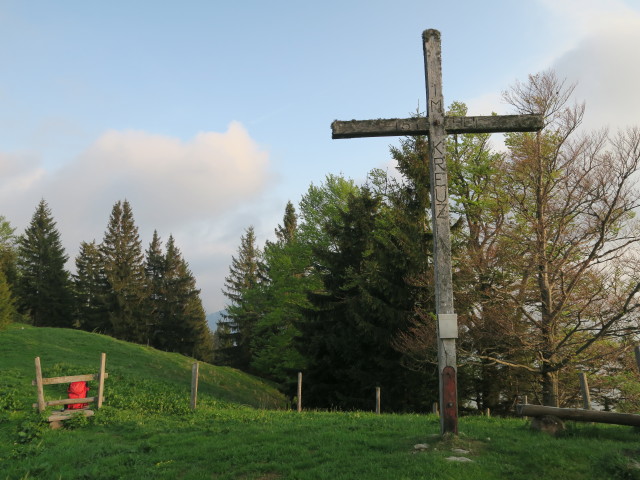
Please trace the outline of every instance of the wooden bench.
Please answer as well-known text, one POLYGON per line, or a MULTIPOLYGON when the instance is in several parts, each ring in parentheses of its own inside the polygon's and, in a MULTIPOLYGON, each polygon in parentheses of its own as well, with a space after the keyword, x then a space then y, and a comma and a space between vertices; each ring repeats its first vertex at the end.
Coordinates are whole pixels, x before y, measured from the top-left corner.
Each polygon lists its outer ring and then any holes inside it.
MULTIPOLYGON (((101 354, 99 373, 95 374, 43 378, 41 365, 39 356, 35 358, 36 379, 31 382, 37 387, 37 403, 33 404, 33 408, 38 408, 38 412, 44 412, 48 406, 75 404, 96 403, 96 409, 101 408, 104 398, 104 381, 109 375, 105 372, 106 362, 106 353, 101 354), (98 390, 96 396, 83 398, 69 398, 57 400, 46 400, 44 394, 44 385, 50 385, 77 382, 78 381, 98 381, 98 390)), ((51 428, 55 429, 60 427, 63 421, 68 420, 78 413, 87 417, 94 415, 94 411, 86 408, 81 409, 76 409, 56 411, 51 414, 47 419, 50 423, 51 428)))

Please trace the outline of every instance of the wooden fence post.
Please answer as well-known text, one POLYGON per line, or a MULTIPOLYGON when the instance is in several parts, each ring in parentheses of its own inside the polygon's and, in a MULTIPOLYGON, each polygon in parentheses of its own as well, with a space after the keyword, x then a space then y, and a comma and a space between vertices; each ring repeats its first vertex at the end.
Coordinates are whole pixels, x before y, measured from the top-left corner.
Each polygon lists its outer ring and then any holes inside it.
POLYGON ((99 376, 98 383, 97 401, 96 406, 97 409, 101 408, 103 402, 104 386, 105 375, 106 365, 106 353, 101 353, 99 376))
POLYGON ((38 402, 38 408, 39 412, 43 412, 46 407, 44 396, 43 385, 42 372, 40 360, 40 357, 35 357, 36 381, 38 402))
POLYGON ((583 408, 586 410, 591 410, 591 405, 589 388, 587 378, 585 372, 580 372, 579 375, 580 385, 582 394, 583 402, 583 408))
POLYGON ((302 411, 302 372, 299 372, 298 375, 297 399, 297 411, 300 412, 302 411))
POLYGON ((434 402, 432 406, 432 413, 439 415, 439 406, 438 402, 434 402))
POLYGON ((640 370, 640 346, 636 346, 634 350, 635 354, 636 363, 639 370, 640 370))
POLYGON ((380 414, 381 412, 381 391, 380 387, 376 387, 376 414, 380 414))
POLYGON ((192 371, 191 394, 191 409, 195 411, 196 410, 197 400, 198 381, 199 371, 199 365, 197 362, 192 365, 192 371))

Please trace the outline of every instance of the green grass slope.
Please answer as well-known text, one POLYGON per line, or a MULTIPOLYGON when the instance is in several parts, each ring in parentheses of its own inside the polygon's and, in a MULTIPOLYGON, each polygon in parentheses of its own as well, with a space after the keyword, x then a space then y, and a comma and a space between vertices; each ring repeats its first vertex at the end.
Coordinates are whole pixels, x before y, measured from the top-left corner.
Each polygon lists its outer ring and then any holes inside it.
MULTIPOLYGON (((164 352, 148 347, 117 340, 107 336, 69 329, 39 328, 14 323, 8 330, 0 331, 0 388, 5 397, 11 396, 23 407, 29 407, 34 401, 36 392, 30 381, 35 377, 34 358, 40 356, 44 377, 92 373, 98 372, 101 351, 107 354, 106 370, 110 374, 105 384, 105 404, 121 407, 127 406, 129 395, 133 404, 158 402, 158 391, 166 392, 172 399, 185 398, 185 408, 189 406, 192 365, 195 361, 182 355, 164 352)), ((286 399, 272 386, 261 380, 234 369, 199 363, 199 401, 203 403, 221 401, 263 408, 284 408, 287 404, 286 399)), ((66 397, 65 386, 45 386, 45 397, 66 397)), ((171 402, 165 405, 159 404, 154 407, 157 412, 170 407, 178 411, 183 410, 179 405, 169 406, 171 402)))
POLYGON ((199 408, 194 413, 189 409, 190 359, 119 341, 107 337, 68 330, 31 328, 15 325, 0 334, 0 480, 53 479, 245 479, 266 480, 289 479, 451 479, 533 479, 537 480, 640 479, 640 432, 630 427, 569 423, 566 433, 557 438, 530 430, 525 420, 476 417, 460 418, 460 437, 440 440, 438 418, 432 415, 377 415, 367 412, 301 412, 258 408, 283 406, 284 398, 260 381, 237 371, 201 364, 199 408), (30 406, 35 400, 33 357, 41 356, 45 376, 95 372, 101 351, 107 352, 107 370, 110 374, 105 390, 105 405, 94 417, 69 420, 61 430, 52 430, 30 406), (470 462, 450 462, 449 457, 466 457, 470 462), (415 444, 428 444, 424 449, 414 449, 415 444))

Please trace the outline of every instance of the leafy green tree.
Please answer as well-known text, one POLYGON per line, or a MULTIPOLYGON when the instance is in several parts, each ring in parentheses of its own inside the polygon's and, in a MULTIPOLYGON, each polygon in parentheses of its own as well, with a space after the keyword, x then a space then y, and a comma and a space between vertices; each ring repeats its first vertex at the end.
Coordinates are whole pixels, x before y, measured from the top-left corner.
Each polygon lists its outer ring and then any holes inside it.
POLYGON ((144 315, 145 297, 146 293, 145 284, 144 258, 137 228, 129 202, 125 200, 116 202, 112 210, 107 228, 100 249, 106 279, 108 287, 108 296, 106 300, 112 332, 116 338, 139 343, 143 343, 147 341, 146 322, 144 315))
MULTIPOLYGON (((503 173, 505 169, 504 155, 492 151, 489 142, 490 134, 455 135, 447 137, 447 159, 450 179, 451 211, 457 218, 453 231, 455 258, 454 272, 456 307, 462 333, 459 343, 461 366, 460 373, 472 382, 466 394, 475 401, 478 409, 488 408, 497 413, 506 413, 512 406, 513 398, 522 394, 522 389, 528 388, 528 376, 497 363, 492 358, 515 354, 514 345, 501 333, 507 329, 524 330, 515 320, 518 316, 513 307, 503 301, 498 292, 511 282, 511 277, 499 260, 504 257, 502 238, 510 209, 503 173)), ((454 101, 448 112, 448 116, 464 116, 468 113, 466 105, 454 101)), ((522 352, 523 358, 530 353, 522 352)))
POLYGON ((0 268, 3 272, 10 286, 15 284, 17 277, 16 263, 17 259, 17 239, 15 233, 15 229, 5 217, 0 215, 0 268))
POLYGON ((70 282, 70 275, 65 269, 65 264, 68 258, 61 243, 60 236, 50 210, 44 199, 39 202, 30 224, 18 241, 18 250, 17 267, 19 275, 16 286, 16 294, 19 300, 19 309, 28 316, 35 326, 71 327, 73 323, 73 300, 70 282))
POLYGON ((252 341, 254 337, 254 328, 259 318, 262 308, 257 301, 260 297, 258 289, 264 277, 262 262, 262 253, 257 246, 254 229, 251 225, 242 236, 237 256, 232 257, 232 262, 229 268, 229 274, 225 279, 223 294, 231 301, 226 308, 226 312, 219 324, 218 333, 222 341, 230 345, 228 349, 216 353, 218 361, 241 369, 249 369, 253 358, 252 341), (222 337, 224 330, 228 332, 228 337, 222 337))
POLYGON ((301 321, 303 308, 309 308, 306 292, 320 287, 318 276, 309 275, 313 260, 311 246, 300 241, 297 234, 297 216, 292 203, 288 201, 283 219, 283 225, 276 229, 277 243, 266 242, 263 259, 265 274, 265 281, 261 283, 259 290, 262 296, 260 302, 263 307, 262 314, 256 324, 253 345, 254 356, 251 368, 260 375, 278 382, 286 390, 292 391, 296 377, 295 372, 300 371, 304 364, 304 360, 294 346, 294 339, 300 334, 296 325, 301 321))
POLYGON ((0 329, 4 328, 15 319, 18 315, 15 304, 15 299, 12 292, 13 287, 16 281, 17 275, 16 265, 17 253, 15 230, 6 219, 4 216, 0 216, 0 319, 0 329))
POLYGON ((341 221, 341 212, 345 210, 350 194, 358 193, 358 188, 352 180, 335 175, 329 174, 321 185, 317 186, 312 184, 301 200, 299 206, 300 214, 299 237, 304 242, 322 249, 329 248, 330 239, 325 230, 325 226, 330 222, 341 221))
POLYGON ((88 243, 83 241, 80 246, 80 250, 76 259, 76 273, 74 277, 74 289, 76 300, 76 322, 81 329, 88 331, 94 331, 108 334, 112 333, 107 307, 107 301, 109 289, 106 279, 102 257, 98 246, 95 241, 88 243))
POLYGON ((5 275, 0 269, 0 330, 6 328, 13 320, 16 314, 16 311, 13 297, 5 275))

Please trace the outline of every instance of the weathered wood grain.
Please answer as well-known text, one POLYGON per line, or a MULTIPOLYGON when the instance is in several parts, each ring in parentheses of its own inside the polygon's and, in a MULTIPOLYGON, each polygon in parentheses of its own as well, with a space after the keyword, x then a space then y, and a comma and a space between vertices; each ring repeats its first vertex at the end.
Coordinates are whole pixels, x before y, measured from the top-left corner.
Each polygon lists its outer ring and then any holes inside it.
POLYGON ((35 364, 36 378, 34 383, 37 387, 37 403, 35 406, 38 408, 39 412, 43 412, 46 407, 45 397, 44 396, 42 372, 41 366, 40 357, 35 357, 35 364))
POLYGON ((82 409, 77 409, 75 410, 68 410, 61 412, 56 412, 49 416, 48 419, 49 422, 55 422, 64 421, 69 419, 78 414, 83 415, 87 417, 94 415, 94 411, 90 410, 82 409))
MULTIPOLYGON (((361 120, 342 121, 336 120, 331 125, 333 139, 340 139, 370 137, 397 136, 427 135, 429 127, 427 118, 408 118, 402 119, 395 118, 391 119, 361 120)), ((498 115, 493 116, 474 116, 460 117, 444 116, 445 134, 496 133, 508 131, 513 132, 530 132, 540 130, 543 126, 543 117, 539 115, 498 115)))
MULTIPOLYGON (((56 377, 42 378, 43 385, 49 385, 66 383, 70 383, 78 381, 94 381, 99 379, 99 374, 88 374, 86 375, 80 375, 66 376, 56 377)), ((37 385, 37 380, 32 380, 32 385, 37 385)), ((105 373, 104 378, 108 378, 108 373, 105 373)))
POLYGON ((557 417, 561 419, 577 421, 591 422, 624 425, 640 427, 640 415, 580 409, 562 408, 534 405, 517 405, 517 415, 531 417, 536 417, 548 415, 557 417))
MULTIPOLYGON (((84 398, 72 398, 74 399, 69 398, 56 400, 50 400, 45 402, 45 406, 51 406, 66 405, 78 403, 92 403, 97 401, 97 397, 88 397, 84 398)), ((34 408, 38 406, 38 404, 31 404, 34 408)))

